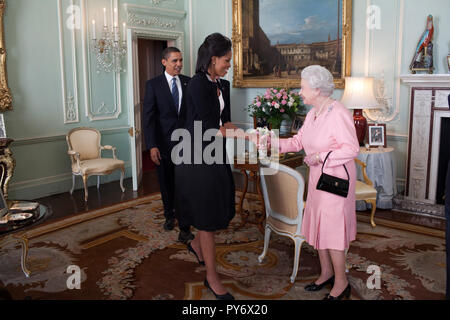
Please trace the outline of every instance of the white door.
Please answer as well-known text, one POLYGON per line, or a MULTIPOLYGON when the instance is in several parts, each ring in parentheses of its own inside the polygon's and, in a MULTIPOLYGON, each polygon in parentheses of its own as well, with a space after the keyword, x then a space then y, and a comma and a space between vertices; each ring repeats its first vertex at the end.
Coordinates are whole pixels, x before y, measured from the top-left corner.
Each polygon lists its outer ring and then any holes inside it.
POLYGON ((137 36, 133 29, 127 29, 128 51, 128 101, 129 123, 130 129, 129 129, 131 152, 132 170, 133 190, 137 191, 142 179, 142 144, 141 133, 142 135, 141 124, 140 97, 139 88, 139 76, 138 53, 138 45, 137 36))

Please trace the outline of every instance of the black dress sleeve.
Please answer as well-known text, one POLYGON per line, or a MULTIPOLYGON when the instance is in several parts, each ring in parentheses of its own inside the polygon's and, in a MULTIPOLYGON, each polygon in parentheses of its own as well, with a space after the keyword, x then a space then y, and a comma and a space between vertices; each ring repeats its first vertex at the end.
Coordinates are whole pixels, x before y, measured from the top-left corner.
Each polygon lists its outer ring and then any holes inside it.
POLYGON ((195 114, 194 121, 202 121, 202 129, 203 133, 209 129, 219 129, 218 113, 219 111, 217 106, 218 102, 215 84, 209 84, 199 77, 193 79, 189 82, 188 91, 188 108, 192 108, 195 114))
POLYGON ((224 80, 220 80, 221 82, 222 92, 225 104, 224 108, 222 112, 221 117, 222 123, 223 125, 228 122, 231 122, 231 117, 230 96, 230 84, 228 81, 224 80))

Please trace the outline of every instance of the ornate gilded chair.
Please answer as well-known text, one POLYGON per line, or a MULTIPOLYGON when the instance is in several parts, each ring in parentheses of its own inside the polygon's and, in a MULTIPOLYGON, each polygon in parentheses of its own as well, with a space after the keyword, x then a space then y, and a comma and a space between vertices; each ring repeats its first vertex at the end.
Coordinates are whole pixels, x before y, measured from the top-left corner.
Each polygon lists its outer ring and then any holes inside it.
POLYGON ((262 253, 258 258, 259 262, 262 262, 267 252, 271 233, 273 231, 280 235, 291 238, 295 244, 295 250, 293 271, 289 281, 294 282, 297 274, 302 243, 305 241, 304 237, 300 234, 303 215, 304 203, 303 199, 305 186, 304 180, 301 174, 297 171, 284 165, 271 161, 267 167, 260 166, 260 172, 261 182, 266 212, 266 220, 264 244, 264 248, 262 253))
POLYGON ((66 140, 69 148, 68 153, 71 159, 72 175, 72 188, 70 192, 72 195, 75 185, 75 176, 77 175, 82 176, 84 186, 85 200, 86 202, 88 198, 88 192, 87 181, 90 175, 97 175, 97 188, 99 188, 100 182, 100 175, 107 175, 116 170, 121 170, 120 187, 124 193, 123 180, 125 168, 123 161, 116 158, 116 148, 108 145, 104 146, 100 146, 101 134, 96 128, 79 127, 71 130, 66 136, 66 140), (102 150, 112 150, 113 158, 102 158, 102 150))
POLYGON ((356 182, 355 189, 356 201, 364 201, 370 203, 372 207, 371 212, 371 216, 370 220, 372 227, 376 227, 376 224, 374 222, 374 217, 376 210, 376 205, 377 191, 374 187, 373 183, 367 175, 366 170, 366 164, 359 159, 355 159, 356 164, 361 165, 364 181, 365 182, 357 180, 356 182))

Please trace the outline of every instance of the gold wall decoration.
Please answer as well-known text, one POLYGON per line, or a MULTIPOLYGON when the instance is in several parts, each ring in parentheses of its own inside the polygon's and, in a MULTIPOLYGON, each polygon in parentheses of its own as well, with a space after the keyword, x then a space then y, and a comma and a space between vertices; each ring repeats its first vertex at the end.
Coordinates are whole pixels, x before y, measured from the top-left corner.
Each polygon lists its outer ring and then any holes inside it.
POLYGON ((6 54, 4 34, 4 23, 3 19, 6 5, 6 0, 0 0, 0 112, 12 109, 12 96, 7 82, 6 59, 6 54))
MULTIPOLYGON (((316 10, 309 7, 301 8, 303 0, 298 1, 296 8, 284 8, 284 12, 280 12, 278 7, 272 10, 266 6, 260 9, 260 0, 232 0, 233 14, 233 31, 232 35, 233 47, 233 86, 245 88, 262 88, 273 87, 298 88, 301 70, 309 65, 318 64, 327 68, 333 75, 336 88, 341 89, 345 87, 345 77, 351 75, 352 2, 352 0, 336 0, 335 6, 330 7, 328 16, 333 15, 332 22, 326 18, 322 10, 319 15, 311 11, 311 16, 303 14, 305 10, 316 10), (267 19, 260 23, 260 17, 265 14, 285 29, 291 24, 291 28, 298 27, 298 31, 302 31, 300 24, 304 23, 303 29, 307 29, 313 17, 323 22, 335 24, 336 34, 329 33, 327 42, 322 38, 315 40, 314 34, 309 34, 308 39, 299 37, 297 42, 290 42, 281 36, 289 34, 286 30, 280 37, 273 35, 268 35, 261 25, 267 24, 267 19), (300 11, 303 15, 303 20, 298 16, 300 11), (299 21, 297 23, 288 21, 299 21)), ((280 5, 279 2, 274 1, 273 5, 280 5)))

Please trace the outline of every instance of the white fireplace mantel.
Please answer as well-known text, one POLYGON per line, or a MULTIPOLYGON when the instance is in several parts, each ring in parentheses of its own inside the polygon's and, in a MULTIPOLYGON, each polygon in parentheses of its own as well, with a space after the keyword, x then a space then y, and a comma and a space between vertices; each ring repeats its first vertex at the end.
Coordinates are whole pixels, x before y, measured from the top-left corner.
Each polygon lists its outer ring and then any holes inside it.
POLYGON ((450 86, 450 74, 409 74, 407 75, 401 75, 400 78, 403 83, 410 86, 419 87, 431 87, 450 86))
POLYGON ((435 203, 436 199, 436 187, 437 181, 441 119, 444 117, 450 117, 449 103, 448 98, 450 94, 450 74, 417 74, 413 75, 404 75, 400 76, 401 81, 406 85, 410 87, 410 121, 408 155, 407 190, 407 198, 414 200, 435 203))

